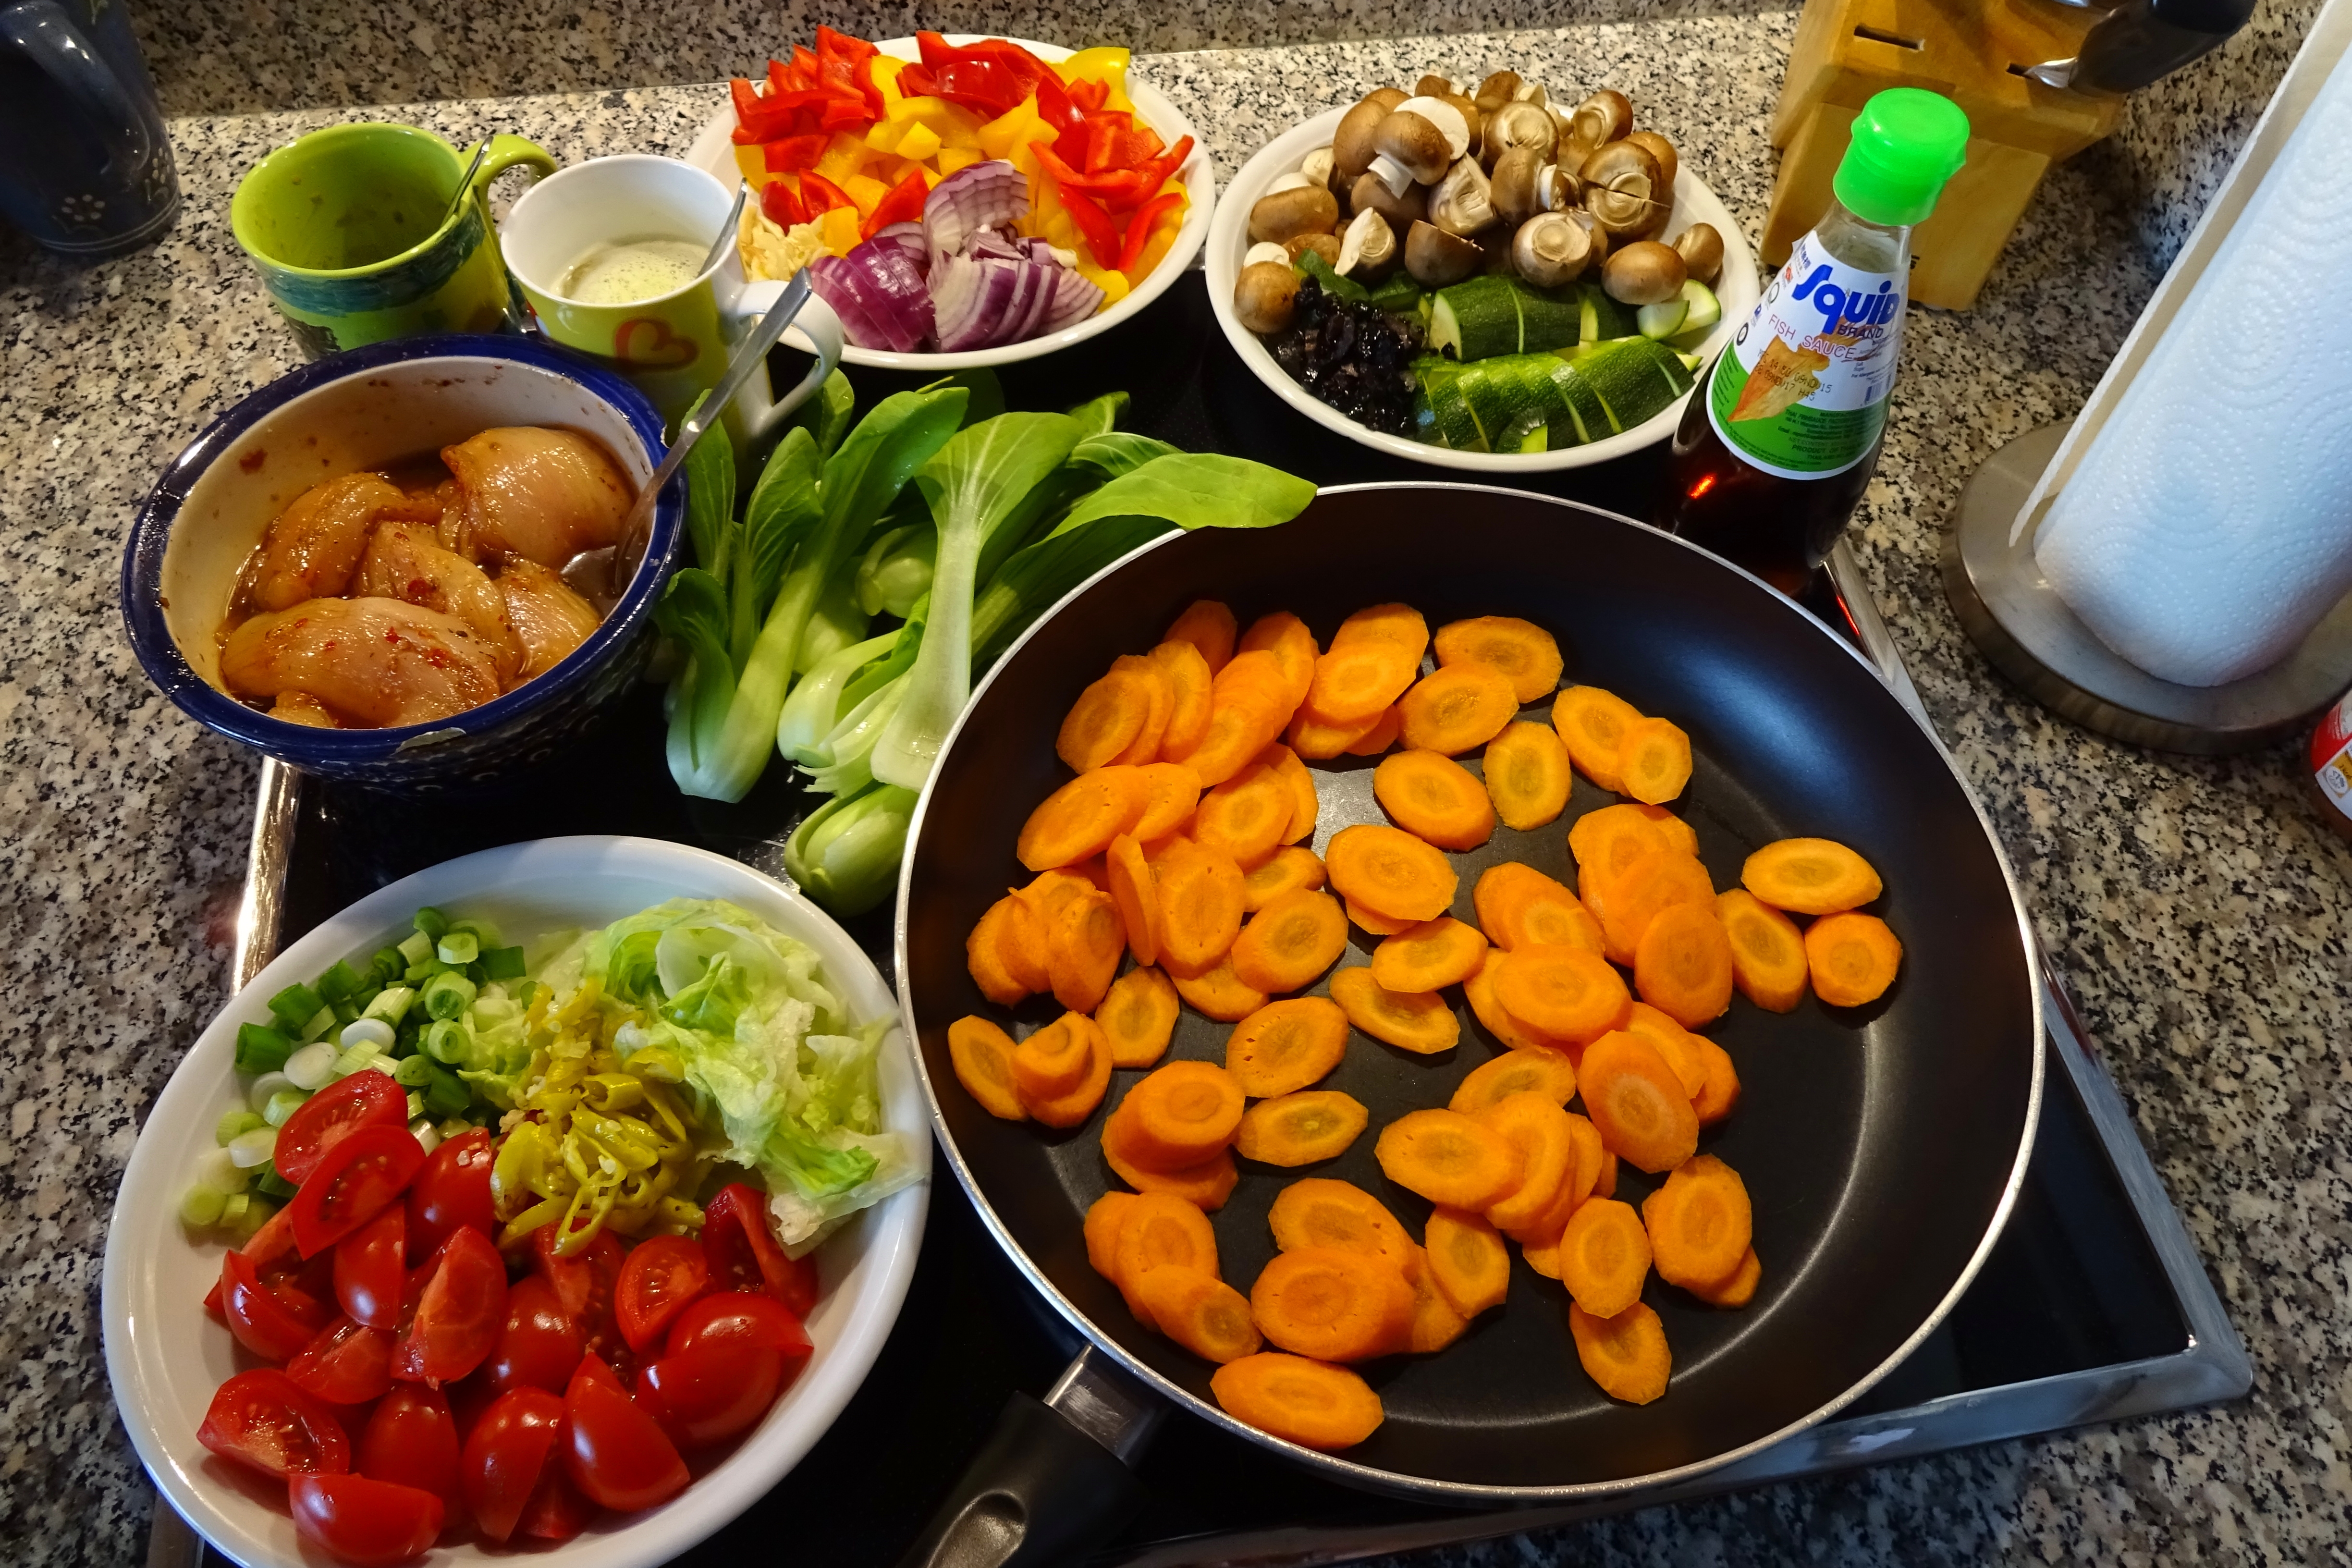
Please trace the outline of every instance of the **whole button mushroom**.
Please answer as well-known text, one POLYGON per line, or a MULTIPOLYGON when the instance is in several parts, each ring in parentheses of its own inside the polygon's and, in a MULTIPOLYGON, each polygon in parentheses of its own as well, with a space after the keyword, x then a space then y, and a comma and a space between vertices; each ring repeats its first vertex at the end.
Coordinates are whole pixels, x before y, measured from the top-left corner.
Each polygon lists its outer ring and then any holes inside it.
POLYGON ((1505 105, 1515 100, 1515 96, 1522 84, 1522 79, 1517 72, 1506 68, 1493 73, 1482 81, 1472 97, 1474 103, 1485 116, 1491 116, 1505 105))
POLYGON ((1666 138, 1653 131, 1638 130, 1628 132, 1623 139, 1649 151, 1659 165, 1661 173, 1661 194, 1670 194, 1674 186, 1678 168, 1678 157, 1675 148, 1666 138))
POLYGON ((1339 224, 1338 198, 1326 187, 1310 184, 1304 176, 1293 174, 1276 181, 1268 193, 1260 196, 1251 208, 1248 230, 1251 240, 1281 243, 1301 234, 1330 233, 1339 224))
POLYGON ((1682 257, 1671 247, 1654 241, 1638 241, 1613 251, 1602 268, 1602 286, 1611 298, 1627 305, 1639 306, 1660 303, 1677 296, 1688 275, 1682 257))
POLYGON ((1541 212, 1560 210, 1574 205, 1574 195, 1567 176, 1532 148, 1515 148, 1504 153, 1495 163, 1490 187, 1490 200, 1503 220, 1515 226, 1541 212))
POLYGON ((1475 241, 1453 234, 1426 222, 1415 222, 1409 229, 1403 249, 1406 271, 1425 289, 1442 288, 1468 277, 1484 263, 1486 254, 1475 241))
POLYGON ((1588 97, 1560 120, 1559 160, 1565 167, 1578 167, 1602 146, 1623 138, 1633 127, 1630 101, 1614 89, 1603 89, 1588 97))
POLYGON ((1556 146, 1557 137, 1555 123, 1547 110, 1532 103, 1511 102, 1486 116, 1483 131, 1481 160, 1489 170, 1496 167, 1502 156, 1515 149, 1530 149, 1549 162, 1556 146))
POLYGON ((1613 237, 1638 237, 1656 230, 1670 211, 1670 195, 1663 183, 1657 161, 1645 147, 1622 140, 1605 144, 1587 158, 1578 173, 1583 184, 1583 205, 1613 237))
POLYGON ((1334 183, 1352 187, 1368 168, 1377 151, 1373 139, 1375 130, 1390 112, 1406 101, 1408 95, 1394 88, 1383 87, 1372 90, 1349 110, 1337 127, 1331 147, 1334 183))
POLYGON ((1593 235, 1565 213, 1549 212, 1537 215, 1519 226, 1513 237, 1510 255, 1512 268, 1522 279, 1538 288, 1556 287, 1577 279, 1594 260, 1593 235))
POLYGON ((1296 297, 1300 282, 1300 273, 1285 262, 1259 261, 1244 268, 1235 283, 1235 316, 1248 331, 1264 335, 1278 332, 1290 326, 1296 311, 1296 297))
POLYGON ((1416 97, 1398 106, 1381 121, 1374 133, 1376 154, 1369 167, 1393 194, 1402 195, 1409 184, 1434 184, 1472 144, 1467 121, 1452 103, 1435 97, 1416 97))
POLYGON ((1720 235, 1710 224, 1695 223, 1675 239, 1674 247, 1685 261, 1689 276, 1711 288, 1719 277, 1724 260, 1724 246, 1720 235))

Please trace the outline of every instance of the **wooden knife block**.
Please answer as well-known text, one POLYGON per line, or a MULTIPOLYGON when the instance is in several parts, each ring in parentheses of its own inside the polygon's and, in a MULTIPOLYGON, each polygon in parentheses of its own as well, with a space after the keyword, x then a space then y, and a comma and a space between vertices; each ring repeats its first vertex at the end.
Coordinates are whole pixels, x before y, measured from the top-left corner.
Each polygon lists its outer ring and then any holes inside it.
POLYGON ((1762 240, 1763 261, 1775 268, 1829 208, 1832 177, 1848 144, 1851 124, 1868 98, 1886 88, 1909 85, 1941 92, 1964 109, 1972 128, 1965 165, 1946 187, 1935 211, 1913 234, 1910 298, 1922 304, 1957 310, 1970 307, 2047 168, 2111 132, 2124 100, 2045 86, 2021 74, 2030 66, 2071 57, 2102 14, 2041 0, 1806 0, 1769 139, 1783 153, 1762 240))

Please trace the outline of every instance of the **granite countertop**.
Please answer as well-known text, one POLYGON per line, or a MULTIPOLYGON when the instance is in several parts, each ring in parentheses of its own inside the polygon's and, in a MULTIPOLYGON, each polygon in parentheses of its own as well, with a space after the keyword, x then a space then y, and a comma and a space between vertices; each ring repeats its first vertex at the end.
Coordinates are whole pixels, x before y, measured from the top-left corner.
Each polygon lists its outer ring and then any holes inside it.
MULTIPOLYGON (((2155 283, 2141 213, 2126 207, 2116 153, 2103 148, 2053 174, 1974 312, 1914 312, 1886 450, 1852 536, 1936 723, 1984 801, 2024 882, 2036 925, 2067 976, 2257 1367, 2252 1394, 2233 1405, 1908 1462, 1613 1520, 1449 1558, 1621 1563, 2331 1560, 2352 1533, 2351 1091, 2330 1044, 2352 998, 2352 859, 2300 798, 2292 749, 2225 763, 2171 759, 2099 741, 2042 712, 2000 683, 1959 633, 1939 589, 1934 533, 1972 468, 2002 442, 2078 407, 2155 283)), ((226 914, 241 879, 257 763, 181 717, 135 668, 115 604, 127 523, 162 464, 212 416, 297 361, 226 227, 229 192, 260 153, 322 122, 394 117, 464 140, 501 129, 528 134, 564 161, 622 149, 682 152, 721 93, 688 87, 174 120, 186 209, 163 243, 121 260, 78 267, 0 237, 0 862, 14 895, 0 910, 14 1006, 0 1027, 0 1558, 35 1565, 140 1562, 151 1495, 114 1414, 99 1350, 99 1266, 108 1207, 143 1110, 226 993, 226 914)), ((1762 133, 1795 19, 1779 12, 1688 16, 1394 45, 1346 43, 1158 56, 1140 67, 1195 120, 1227 174, 1276 131, 1371 83, 1438 68, 1472 79, 1504 62, 1560 87, 1620 86, 1756 236, 1775 162, 1762 133)))

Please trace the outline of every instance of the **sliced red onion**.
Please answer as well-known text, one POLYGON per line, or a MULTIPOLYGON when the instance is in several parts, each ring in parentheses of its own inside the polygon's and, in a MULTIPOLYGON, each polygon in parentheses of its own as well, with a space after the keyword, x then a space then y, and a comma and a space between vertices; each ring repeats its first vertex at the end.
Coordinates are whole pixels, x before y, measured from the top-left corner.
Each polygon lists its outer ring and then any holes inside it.
POLYGON ((1092 316, 1099 307, 1105 296, 1104 289, 1074 268, 1058 268, 1055 275, 1056 288, 1045 319, 1037 330, 1038 334, 1063 330, 1092 316))
POLYGON ((993 230, 983 230, 970 237, 961 253, 978 258, 1020 259, 1026 254, 1013 239, 993 230))
POLYGON ((1012 163, 1003 160, 989 160, 968 165, 945 178, 928 194, 922 225, 932 257, 965 251, 972 237, 986 230, 1008 228, 1029 211, 1026 178, 1012 163))
POLYGON ((888 334, 873 321, 861 284, 860 269, 851 267, 845 259, 821 253, 809 265, 812 290, 830 306, 840 319, 847 342, 859 347, 881 349, 889 347, 888 334))
POLYGON ((878 231, 867 243, 901 251, 906 254, 919 274, 927 272, 929 265, 929 249, 922 227, 919 223, 908 222, 891 225, 878 231))
POLYGON ((943 352, 961 352, 987 343, 994 314, 984 313, 990 277, 983 263, 959 255, 946 254, 936 259, 929 276, 938 346, 943 352))

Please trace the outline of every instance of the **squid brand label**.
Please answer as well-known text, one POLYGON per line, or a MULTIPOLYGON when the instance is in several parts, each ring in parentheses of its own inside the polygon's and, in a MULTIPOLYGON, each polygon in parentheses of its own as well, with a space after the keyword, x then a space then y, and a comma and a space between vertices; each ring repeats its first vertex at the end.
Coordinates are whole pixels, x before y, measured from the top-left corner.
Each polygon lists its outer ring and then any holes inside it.
POLYGON ((1791 479, 1822 478, 1847 469, 1868 455, 1883 431, 1896 366, 1905 291, 1903 276, 1863 271, 1834 260, 1810 233, 1801 239, 1717 364, 1708 387, 1708 411, 1715 430, 1735 452, 1763 471, 1791 479))
POLYGON ((2314 735, 2308 758, 2316 780, 2329 803, 2339 812, 2352 818, 2352 697, 2347 697, 2323 717, 2314 735))

